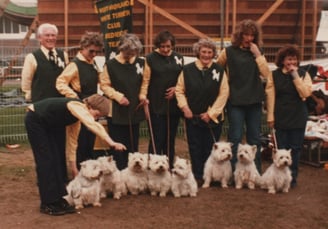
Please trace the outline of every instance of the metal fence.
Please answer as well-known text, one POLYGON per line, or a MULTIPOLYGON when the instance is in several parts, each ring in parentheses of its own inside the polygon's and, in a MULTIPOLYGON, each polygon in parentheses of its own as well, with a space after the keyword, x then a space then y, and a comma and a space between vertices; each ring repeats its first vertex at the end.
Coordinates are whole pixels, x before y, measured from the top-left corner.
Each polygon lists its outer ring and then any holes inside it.
MULTIPOLYGON (((27 141, 27 137, 24 125, 24 119, 26 107, 28 105, 25 101, 24 96, 20 88, 21 81, 20 80, 22 68, 25 56, 37 48, 38 47, 28 47, 24 49, 19 54, 17 51, 19 47, 9 47, 4 46, 0 48, 0 83, 1 81, 0 90, 0 144, 10 144, 27 141)), ((277 51, 279 47, 264 47, 264 52, 269 61, 273 60, 274 55, 277 51)), ((192 47, 188 46, 177 46, 175 50, 186 56, 193 56, 192 51, 192 47)), ((140 132, 141 136, 148 137, 148 132, 147 123, 145 122, 141 124, 140 132)), ((79 47, 72 47, 67 48, 70 58, 74 57, 79 47)), ((183 123, 182 122, 178 129, 178 135, 182 136, 184 133, 183 123)), ((264 121, 263 124, 263 132, 268 132, 267 128, 264 121)), ((223 130, 223 134, 225 134, 228 128, 225 123, 223 130)), ((327 53, 319 53, 317 57, 324 57, 327 53)), ((309 48, 304 50, 310 51, 312 49, 309 48)))

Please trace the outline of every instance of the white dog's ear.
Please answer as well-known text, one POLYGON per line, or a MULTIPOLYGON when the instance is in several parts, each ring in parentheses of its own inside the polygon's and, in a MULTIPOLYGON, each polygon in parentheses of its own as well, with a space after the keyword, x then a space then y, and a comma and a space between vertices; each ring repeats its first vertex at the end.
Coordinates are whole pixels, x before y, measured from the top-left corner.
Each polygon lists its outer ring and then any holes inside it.
POLYGON ((256 145, 252 145, 252 150, 255 155, 257 151, 257 146, 256 145))
POLYGON ((85 167, 86 163, 86 161, 84 161, 80 163, 81 168, 82 167, 85 167))

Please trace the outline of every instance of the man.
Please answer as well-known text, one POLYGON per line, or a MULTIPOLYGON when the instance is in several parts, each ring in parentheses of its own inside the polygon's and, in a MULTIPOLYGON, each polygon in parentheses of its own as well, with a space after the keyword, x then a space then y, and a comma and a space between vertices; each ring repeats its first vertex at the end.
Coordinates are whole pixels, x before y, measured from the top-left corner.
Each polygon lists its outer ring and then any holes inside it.
MULTIPOLYGON (((56 97, 63 97, 56 89, 56 79, 61 73, 68 62, 68 55, 67 53, 55 48, 58 32, 57 27, 52 24, 46 23, 40 25, 37 31, 37 37, 40 43, 40 48, 31 53, 28 54, 25 58, 22 74, 22 81, 21 86, 22 90, 25 94, 25 98, 27 102, 36 102, 47 98, 56 97)), ((65 150, 65 128, 63 127, 55 129, 54 136, 57 141, 57 147, 62 149, 59 151, 64 153, 61 155, 63 175, 67 181, 67 174, 65 150)))
POLYGON ((25 95, 26 100, 30 102, 36 102, 43 99, 51 97, 60 97, 61 95, 56 88, 56 79, 61 73, 68 62, 68 54, 56 48, 55 48, 58 32, 56 25, 46 23, 40 25, 37 31, 37 37, 40 43, 40 48, 33 52, 28 54, 25 59, 23 68, 22 73, 22 80, 21 87, 25 95))

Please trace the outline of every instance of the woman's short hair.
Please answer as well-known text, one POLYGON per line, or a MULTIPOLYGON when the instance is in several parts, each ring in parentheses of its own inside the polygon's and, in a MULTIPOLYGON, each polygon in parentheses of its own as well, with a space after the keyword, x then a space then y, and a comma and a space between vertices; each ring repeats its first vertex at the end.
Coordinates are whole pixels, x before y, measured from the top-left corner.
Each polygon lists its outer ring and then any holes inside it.
POLYGON ((300 55, 300 53, 297 45, 293 44, 288 44, 283 47, 279 49, 276 55, 275 62, 276 66, 280 68, 283 67, 283 64, 285 57, 289 56, 296 57, 299 65, 300 55))
POLYGON ((103 47, 103 38, 102 34, 101 34, 97 32, 92 32, 86 31, 82 36, 80 40, 80 48, 82 49, 88 47, 92 45, 94 45, 98 47, 103 47))
POLYGON ((165 30, 160 32, 159 32, 155 38, 154 40, 154 44, 156 48, 159 48, 162 42, 163 43, 169 41, 167 40, 171 41, 171 44, 174 48, 176 40, 175 39, 174 35, 169 32, 170 31, 165 30))
POLYGON ((118 51, 136 51, 138 55, 142 51, 143 47, 137 35, 129 33, 125 33, 120 39, 119 42, 118 51))
POLYGON ((200 50, 201 48, 205 47, 213 50, 213 57, 214 59, 217 55, 217 47, 215 42, 209 38, 200 38, 199 41, 193 44, 193 51, 196 57, 199 58, 200 50))

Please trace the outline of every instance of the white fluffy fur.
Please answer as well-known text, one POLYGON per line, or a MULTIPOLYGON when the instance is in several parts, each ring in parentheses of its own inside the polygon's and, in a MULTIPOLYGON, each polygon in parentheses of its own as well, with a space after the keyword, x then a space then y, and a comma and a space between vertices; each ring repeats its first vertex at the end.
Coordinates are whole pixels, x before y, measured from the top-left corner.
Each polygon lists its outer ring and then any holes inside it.
POLYGON ((147 175, 148 171, 147 169, 148 163, 148 156, 149 155, 138 152, 133 152, 135 153, 129 153, 128 158, 128 167, 124 169, 121 171, 122 179, 125 185, 124 194, 128 194, 126 193, 129 192, 133 195, 138 195, 138 194, 146 191, 148 187, 147 183, 148 183, 147 177, 149 176, 147 175))
POLYGON ((208 188, 210 185, 211 181, 219 181, 221 182, 221 186, 222 188, 226 188, 228 187, 228 183, 232 176, 232 169, 230 159, 232 158, 231 143, 227 142, 217 142, 213 144, 213 147, 211 153, 205 164, 204 169, 204 176, 203 174, 204 181, 203 188, 208 188))
POLYGON ((176 156, 174 164, 174 168, 172 170, 172 181, 171 190, 174 196, 175 197, 188 196, 192 197, 196 197, 197 195, 198 188, 197 183, 191 169, 191 164, 189 160, 181 158, 177 156, 176 156))
POLYGON ((121 178, 121 173, 118 169, 116 165, 116 162, 114 161, 112 156, 102 156, 97 159, 100 163, 100 167, 103 175, 102 176, 100 180, 101 186, 100 193, 100 197, 102 198, 106 198, 108 193, 109 194, 113 194, 113 198, 116 199, 120 199, 123 191, 124 191, 124 184, 121 178))
POLYGON ((158 193, 160 197, 165 197, 171 187, 171 174, 169 170, 169 166, 168 157, 165 155, 160 155, 150 154, 149 157, 149 169, 150 169, 148 173, 148 188, 152 196, 156 196, 158 193))
POLYGON ((260 184, 261 182, 261 188, 266 189, 268 189, 268 193, 273 194, 274 194, 278 191, 281 191, 286 193, 289 191, 290 185, 292 179, 291 172, 289 166, 290 166, 292 162, 291 155, 291 150, 279 149, 277 151, 273 153, 273 162, 266 170, 262 176, 261 179, 260 184))
POLYGON ((81 163, 81 168, 77 176, 68 184, 67 189, 68 194, 64 197, 71 205, 75 205, 75 208, 78 209, 84 208, 85 205, 91 205, 101 207, 100 198, 100 179, 102 173, 100 167, 100 163, 96 160, 88 160, 81 163))
POLYGON ((254 160, 256 155, 257 150, 257 146, 255 145, 252 146, 247 144, 239 144, 238 146, 236 167, 234 172, 234 176, 235 184, 236 189, 241 189, 245 183, 248 187, 250 189, 254 189, 256 184, 260 181, 259 180, 260 175, 257 170, 254 160))

